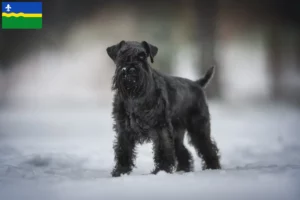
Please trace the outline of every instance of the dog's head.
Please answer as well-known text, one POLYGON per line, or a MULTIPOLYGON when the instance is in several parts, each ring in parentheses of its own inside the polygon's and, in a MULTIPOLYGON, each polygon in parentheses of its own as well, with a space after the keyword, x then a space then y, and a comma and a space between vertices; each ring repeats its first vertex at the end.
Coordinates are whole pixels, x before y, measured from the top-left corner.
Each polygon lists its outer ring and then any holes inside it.
POLYGON ((106 50, 109 56, 114 62, 116 66, 115 73, 113 80, 113 89, 117 90, 126 95, 135 96, 142 92, 147 88, 147 84, 151 75, 151 68, 148 62, 148 58, 150 58, 152 64, 153 62, 153 58, 157 55, 158 49, 156 46, 152 45, 145 41, 139 42, 128 42, 122 41, 119 43, 114 45, 107 48, 106 50))

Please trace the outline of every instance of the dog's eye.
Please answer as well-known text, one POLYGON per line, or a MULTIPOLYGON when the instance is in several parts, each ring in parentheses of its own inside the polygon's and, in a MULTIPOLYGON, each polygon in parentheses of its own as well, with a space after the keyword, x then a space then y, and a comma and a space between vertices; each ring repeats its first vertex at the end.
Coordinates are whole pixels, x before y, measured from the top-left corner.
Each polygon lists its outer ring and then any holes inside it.
POLYGON ((141 60, 145 60, 146 59, 146 55, 144 53, 140 53, 138 56, 139 59, 141 60))

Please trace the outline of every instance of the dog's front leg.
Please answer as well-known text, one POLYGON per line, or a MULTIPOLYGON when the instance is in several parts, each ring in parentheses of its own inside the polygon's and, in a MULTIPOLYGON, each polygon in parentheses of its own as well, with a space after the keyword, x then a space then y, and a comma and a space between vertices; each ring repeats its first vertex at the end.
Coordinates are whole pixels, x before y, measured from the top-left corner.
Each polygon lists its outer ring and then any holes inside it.
POLYGON ((134 161, 136 157, 135 146, 136 148, 136 141, 132 135, 130 133, 126 132, 118 132, 117 135, 116 140, 114 145, 115 157, 116 164, 114 170, 113 168, 112 175, 113 177, 117 177, 123 174, 129 174, 132 170, 134 166, 135 166, 134 161))
POLYGON ((165 128, 161 128, 163 129, 158 129, 154 131, 153 132, 153 144, 154 158, 155 168, 152 172, 152 174, 156 174, 160 171, 162 170, 168 173, 172 173, 174 169, 175 165, 175 157, 174 144, 174 140, 172 135, 169 129, 165 128))

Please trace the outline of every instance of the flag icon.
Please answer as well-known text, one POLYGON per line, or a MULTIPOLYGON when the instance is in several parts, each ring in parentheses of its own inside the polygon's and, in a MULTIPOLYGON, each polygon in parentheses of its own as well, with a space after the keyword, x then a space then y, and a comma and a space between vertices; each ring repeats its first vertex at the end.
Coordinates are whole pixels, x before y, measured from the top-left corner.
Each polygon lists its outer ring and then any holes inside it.
POLYGON ((2 29, 41 29, 42 27, 42 3, 40 2, 2 2, 2 29))

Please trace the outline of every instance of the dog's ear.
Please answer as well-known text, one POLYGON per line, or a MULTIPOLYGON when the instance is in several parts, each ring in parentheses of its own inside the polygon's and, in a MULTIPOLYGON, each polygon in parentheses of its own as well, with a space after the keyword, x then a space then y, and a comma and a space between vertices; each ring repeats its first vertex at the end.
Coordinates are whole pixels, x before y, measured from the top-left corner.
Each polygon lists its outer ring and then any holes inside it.
POLYGON ((145 41, 142 41, 141 45, 142 43, 142 45, 145 49, 148 55, 149 57, 150 55, 151 63, 155 62, 153 60, 153 59, 156 55, 158 51, 158 48, 156 46, 152 45, 145 41))
POLYGON ((109 47, 106 49, 107 53, 112 60, 115 61, 118 52, 125 42, 123 39, 121 42, 115 45, 113 45, 109 47))

